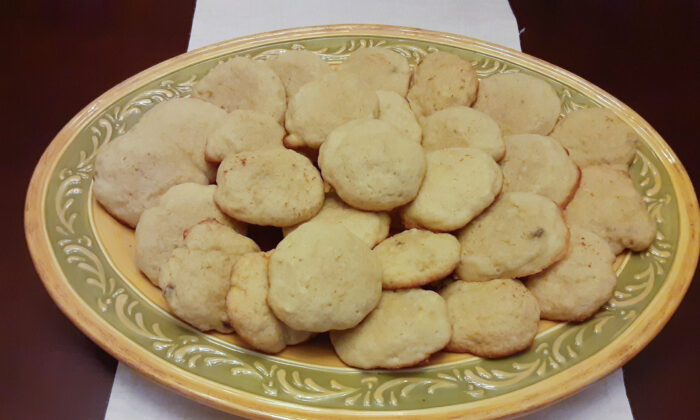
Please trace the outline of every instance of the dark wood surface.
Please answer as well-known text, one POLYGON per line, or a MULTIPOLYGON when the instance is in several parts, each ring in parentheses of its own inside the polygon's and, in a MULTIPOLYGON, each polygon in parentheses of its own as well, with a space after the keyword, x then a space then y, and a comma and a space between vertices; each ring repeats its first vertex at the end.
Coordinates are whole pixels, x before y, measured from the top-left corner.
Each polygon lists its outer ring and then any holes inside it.
MULTIPOLYGON (((2 34, 2 89, 7 98, 2 107, 2 179, 6 199, 0 200, 3 241, 0 263, 2 275, 0 317, 0 419, 94 419, 103 417, 117 363, 78 331, 56 308, 37 277, 26 249, 23 231, 23 199, 34 165, 55 134, 81 108, 104 91, 137 72, 186 50, 194 5, 194 1, 44 1, 24 2, 7 0, 0 3, 0 30, 2 34)), ((700 62, 700 2, 574 1, 517 1, 510 1, 520 27, 526 29, 521 37, 523 51, 572 71, 621 99, 650 122, 680 156, 697 186, 700 181, 698 134, 700 83, 698 75, 700 62)), ((677 312, 657 338, 624 368, 628 394, 636 419, 695 418, 700 409, 700 364, 697 354, 700 344, 696 323, 700 316, 700 288, 696 279, 677 312)))

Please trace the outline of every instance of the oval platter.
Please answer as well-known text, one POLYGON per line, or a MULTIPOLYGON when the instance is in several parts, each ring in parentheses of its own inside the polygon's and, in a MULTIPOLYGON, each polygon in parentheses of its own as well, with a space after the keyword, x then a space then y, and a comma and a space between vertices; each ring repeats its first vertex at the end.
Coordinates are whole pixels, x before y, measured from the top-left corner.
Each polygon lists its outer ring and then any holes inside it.
POLYGON ((184 54, 150 68, 109 90, 75 116, 50 143, 33 174, 26 201, 25 230, 33 261, 49 293, 66 315, 89 337, 114 356, 154 380, 204 404, 249 417, 368 418, 403 416, 407 418, 498 417, 526 413, 567 397, 619 367, 640 351, 660 330, 678 306, 691 281, 698 258, 698 203, 693 187, 680 161, 658 133, 635 112, 607 93, 571 73, 527 55, 500 46, 460 36, 409 28, 372 25, 333 25, 277 31, 227 41, 184 54), (91 189, 95 154, 100 146, 128 130, 154 104, 190 94, 193 85, 219 61, 239 54, 263 60, 292 48, 314 51, 330 63, 339 63, 356 50, 371 46, 388 47, 406 57, 413 66, 427 53, 437 50, 449 51, 471 61, 481 78, 497 73, 524 72, 550 82, 562 99, 562 116, 581 107, 607 107, 635 130, 642 140, 630 172, 658 227, 658 236, 648 251, 640 254, 624 254, 617 259, 618 284, 613 299, 591 320, 576 324, 541 322, 539 335, 530 350, 505 359, 492 360, 443 352, 436 355, 423 367, 393 371, 359 371, 342 365, 323 336, 272 357, 250 350, 233 335, 200 333, 168 314, 159 291, 138 272, 133 263, 133 232, 112 219, 94 200, 91 189))

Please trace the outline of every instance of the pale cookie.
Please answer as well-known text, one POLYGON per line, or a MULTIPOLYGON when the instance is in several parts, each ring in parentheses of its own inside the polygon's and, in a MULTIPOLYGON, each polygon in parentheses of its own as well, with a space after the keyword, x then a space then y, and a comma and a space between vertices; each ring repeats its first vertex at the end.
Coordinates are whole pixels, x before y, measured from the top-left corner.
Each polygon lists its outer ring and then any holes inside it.
POLYGON ((350 122, 334 130, 320 149, 318 163, 324 178, 335 190, 341 199, 352 206, 364 210, 387 211, 407 203, 416 197, 425 173, 425 155, 420 145, 408 139, 392 125, 381 120, 365 119, 350 122))
MULTIPOLYGON (((356 236, 361 239, 371 248, 383 240, 388 236, 390 227, 390 217, 387 213, 381 212, 370 212, 359 210, 349 206, 333 194, 327 194, 323 206, 318 214, 305 223, 311 223, 320 221, 340 225, 347 229, 356 236)), ((283 228, 283 233, 285 237, 299 226, 297 226, 283 228)))
POLYGON ((533 192, 549 198, 561 206, 565 205, 573 196, 580 178, 580 170, 571 159, 563 147, 550 137, 533 134, 510 135, 505 137, 506 155, 501 164, 504 177, 503 192, 533 192))
POLYGON ((634 158, 639 138, 636 132, 609 110, 602 108, 587 108, 573 111, 557 123, 551 135, 563 145, 569 152, 574 162, 581 167, 596 165, 610 165, 622 169, 626 169, 634 158))
POLYGON ((377 305, 381 295, 382 269, 378 260, 365 243, 343 227, 333 224, 318 222, 301 225, 280 242, 270 258, 268 303, 276 317, 289 326, 297 330, 316 332, 353 328, 377 305))
POLYGON ((160 284, 158 280, 161 265, 167 261, 173 250, 184 242, 183 234, 185 230, 206 219, 212 219, 233 228, 241 234, 245 234, 245 225, 235 221, 221 212, 214 202, 215 185, 203 185, 191 183, 184 183, 173 187, 160 197, 159 203, 143 212, 136 227, 135 234, 135 244, 136 266, 156 285, 160 284))
POLYGON ((376 309, 369 314, 365 320, 353 329, 342 331, 331 331, 330 338, 336 353, 343 362, 354 367, 366 369, 380 368, 395 369, 417 365, 426 360, 433 354, 443 349, 450 339, 451 329, 445 302, 436 292, 418 289, 382 292, 381 299, 376 309))
POLYGON ((352 73, 356 75, 366 82, 373 90, 382 90, 393 91, 403 97, 406 95, 411 74, 411 70, 406 59, 399 54, 387 48, 381 47, 370 47, 368 48, 361 48, 350 54, 340 68, 343 71, 352 73))
POLYGON ((600 236, 606 240, 615 254, 619 254, 626 248, 636 251, 646 250, 656 238, 656 225, 651 217, 641 196, 635 188, 628 172, 605 166, 591 166, 583 169, 579 188, 571 201, 567 206, 565 214, 568 223, 572 225, 578 225, 600 236))
POLYGON ((612 298, 617 279, 613 266, 615 256, 606 241, 593 233, 576 226, 570 226, 571 237, 569 249, 565 258, 540 273, 529 277, 525 283, 529 290, 538 300, 541 311, 541 318, 556 321, 572 321, 579 322, 589 318, 604 304, 612 298))
POLYGON ((237 233, 232 229, 214 220, 207 220, 196 225, 186 231, 184 243, 173 251, 170 257, 160 270, 160 282, 163 289, 163 294, 171 311, 182 320, 203 331, 214 330, 225 333, 232 331, 226 310, 226 296, 230 287, 230 276, 232 267, 240 256, 247 253, 260 251, 258 247, 251 239, 237 233))
POLYGON ((258 225, 268 225, 280 227, 291 226, 307 220, 317 214, 323 204, 324 196, 323 180, 317 170, 306 157, 291 150, 280 148, 244 152, 227 157, 220 165, 217 176, 218 187, 215 196, 215 201, 224 212, 235 219, 258 225))
POLYGON ((281 80, 285 88, 287 98, 291 99, 304 84, 321 77, 331 71, 329 65, 324 62, 320 56, 310 51, 298 50, 289 50, 268 61, 268 64, 281 80))
POLYGON ((285 125, 289 134, 284 141, 287 146, 296 148, 305 146, 317 150, 334 129, 350 121, 363 118, 375 118, 378 114, 379 108, 377 95, 368 85, 355 75, 344 72, 332 72, 301 87, 297 93, 290 99, 286 117, 285 125))
POLYGON ((401 216, 404 224, 407 228, 418 227, 436 231, 451 231, 463 227, 490 205, 499 193, 502 186, 502 178, 501 167, 486 153, 476 148, 448 148, 427 153, 427 167, 425 179, 415 200, 402 209, 401 216))
POLYGON ((483 281, 498 278, 517 278, 537 273, 564 257, 567 249, 569 234, 562 212, 556 204, 548 198, 532 193, 513 192, 503 194, 492 206, 460 232, 458 237, 461 244, 461 260, 456 271, 459 278, 466 281, 483 281))
POLYGON ((226 298, 226 305, 228 317, 236 333, 253 348, 268 353, 278 353, 288 345, 297 344, 310 338, 312 334, 308 332, 293 330, 278 320, 271 311, 267 303, 268 287, 268 272, 269 258, 267 253, 249 253, 239 258, 235 264, 231 273, 231 287, 226 298))
POLYGON ((530 347, 538 331, 540 312, 537 300, 520 281, 506 279, 497 279, 485 282, 475 283, 459 281, 452 283, 440 293, 446 302, 452 329, 452 338, 445 349, 454 352, 467 352, 481 357, 496 358, 509 356, 530 347))
POLYGON ((207 137, 218 127, 226 116, 226 112, 212 104, 198 99, 188 98, 181 98, 160 103, 147 112, 131 130, 152 141, 164 142, 174 144, 185 152, 196 166, 206 174, 211 182, 216 178, 216 168, 205 160, 204 154, 207 137))
POLYGON ((405 98, 392 91, 379 90, 376 92, 379 102, 379 119, 387 122, 391 124, 401 131, 407 138, 418 143, 421 143, 422 131, 418 123, 414 114, 405 98))
POLYGON ((283 83, 275 72, 263 61, 242 57, 234 57, 217 65, 206 74, 193 88, 193 96, 203 99, 220 107, 228 112, 240 109, 254 110, 267 115, 278 121, 283 121, 286 107, 286 95, 283 83))
POLYGON ((472 147, 480 149, 492 156, 497 162, 503 158, 505 151, 504 143, 499 126, 492 118, 485 114, 466 106, 455 106, 438 111, 423 119, 423 135, 422 146, 428 151, 454 147, 472 147))
POLYGON ((245 110, 234 110, 227 115, 218 126, 207 138, 205 152, 206 159, 210 162, 218 163, 228 156, 247 151, 274 148, 284 148, 282 140, 285 134, 284 128, 274 119, 257 111, 245 110))
POLYGON ((455 269, 460 260, 460 246, 458 241, 453 235, 446 233, 435 233, 423 230, 413 229, 404 231, 385 240, 375 247, 373 251, 380 261, 383 268, 383 289, 392 289, 418 287, 445 278, 455 269))
POLYGON ((444 52, 433 52, 424 57, 416 69, 407 97, 413 110, 419 118, 427 116, 437 111, 454 106, 470 106, 476 98, 479 85, 476 72, 468 61, 462 59, 456 55, 444 52))
POLYGON ((533 76, 520 73, 507 73, 493 75, 481 81, 477 99, 474 108, 491 116, 499 125, 504 135, 528 133, 546 135, 552 131, 561 111, 561 102, 554 88, 546 82, 533 76))
POLYGON ((174 144, 160 141, 154 141, 132 131, 130 131, 100 147, 95 160, 95 171, 93 190, 96 198, 111 215, 132 227, 136 226, 143 211, 157 204, 160 196, 173 186, 187 182, 202 184, 208 184, 209 180, 206 174, 194 164, 188 155, 174 144))

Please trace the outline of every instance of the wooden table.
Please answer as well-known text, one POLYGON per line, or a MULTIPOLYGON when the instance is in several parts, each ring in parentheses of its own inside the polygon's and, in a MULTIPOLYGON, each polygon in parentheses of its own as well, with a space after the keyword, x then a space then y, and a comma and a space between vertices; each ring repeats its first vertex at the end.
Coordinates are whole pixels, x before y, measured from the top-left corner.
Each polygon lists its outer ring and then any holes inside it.
MULTIPOLYGON (((124 2, 113 0, 67 2, 38 0, 33 2, 3 1, 0 7, 0 26, 3 34, 2 85, 6 98, 2 107, 2 183, 6 196, 1 200, 3 247, 0 258, 2 277, 0 315, 1 337, 0 360, 0 419, 38 418, 94 419, 103 417, 117 363, 81 333, 65 318, 49 298, 34 270, 25 245, 22 216, 25 191, 34 166, 51 139, 70 118, 95 97, 122 80, 158 62, 186 51, 194 6, 193 0, 124 2)), ((522 32, 523 51, 572 71, 618 97, 650 122, 680 156, 696 185, 700 185, 698 133, 700 85, 698 70, 700 63, 700 3, 691 1, 657 2, 609 1, 547 2, 510 1, 522 32)), ((700 411, 700 376, 698 320, 700 316, 700 285, 697 278, 674 317, 657 338, 624 368, 628 394, 636 419, 692 418, 700 411)))

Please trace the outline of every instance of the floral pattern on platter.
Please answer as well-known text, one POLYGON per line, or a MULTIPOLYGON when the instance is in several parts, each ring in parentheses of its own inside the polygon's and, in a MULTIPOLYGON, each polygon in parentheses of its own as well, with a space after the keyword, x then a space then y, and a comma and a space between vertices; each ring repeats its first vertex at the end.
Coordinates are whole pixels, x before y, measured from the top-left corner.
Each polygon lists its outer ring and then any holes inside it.
MULTIPOLYGON (((74 267, 80 275, 65 275, 69 282, 84 300, 109 323, 158 356, 181 368, 217 381, 224 385, 303 405, 378 410, 384 409, 425 407, 429 398, 440 396, 440 405, 474 401, 505 393, 544 379, 587 357, 624 330, 641 312, 664 280, 674 256, 673 232, 665 220, 675 215, 675 198, 664 185, 666 179, 661 166, 651 152, 643 147, 639 150, 631 167, 632 176, 659 228, 657 238, 648 251, 638 255, 626 254, 617 272, 620 278, 614 297, 592 320, 578 324, 557 326, 538 337, 532 349, 526 353, 498 361, 475 359, 395 372, 330 369, 299 364, 236 347, 189 328, 157 309, 134 290, 110 264, 90 227, 89 217, 91 196, 90 191, 95 156, 100 146, 129 129, 146 110, 160 102, 189 95, 194 84, 206 71, 182 76, 176 74, 110 107, 84 129, 84 137, 72 154, 65 152, 55 172, 46 202, 47 227, 61 267, 74 267)), ((374 46, 390 48, 406 57, 413 66, 436 47, 389 40, 351 39, 332 48, 310 49, 329 62, 340 62, 356 49, 374 46)), ((518 67, 491 57, 472 53, 470 58, 480 78, 497 73, 524 71, 518 67)), ((562 115, 586 106, 599 106, 568 87, 553 83, 562 101, 562 115)), ((245 54, 255 59, 267 59, 288 49, 305 49, 303 42, 282 48, 270 48, 245 54)))

